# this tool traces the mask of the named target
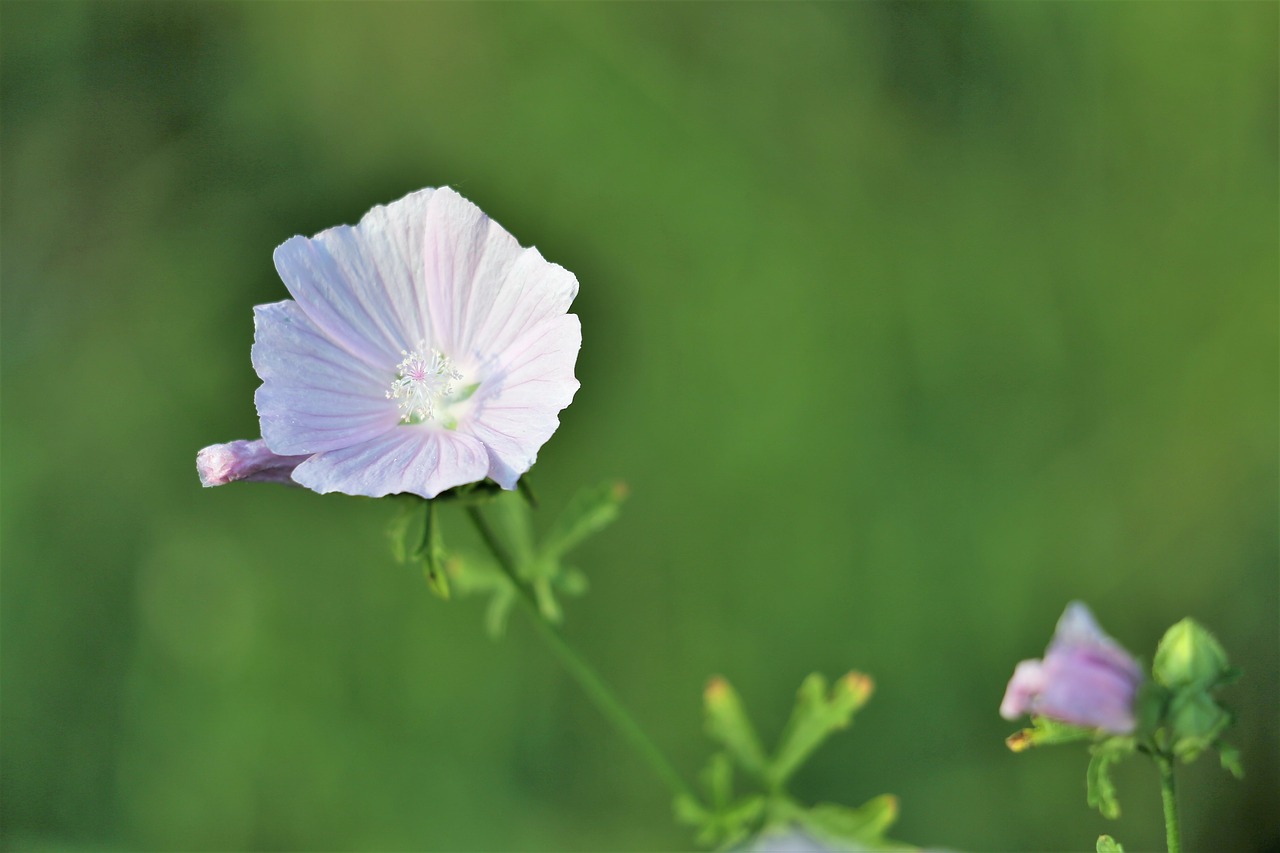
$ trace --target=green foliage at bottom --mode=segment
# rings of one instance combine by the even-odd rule
[[[772,754],[767,755],[741,700],[731,684],[721,677],[713,678],[704,692],[704,717],[707,734],[724,749],[711,755],[700,780],[707,799],[705,803],[683,796],[675,802],[676,819],[695,828],[698,845],[731,847],[750,837],[799,829],[815,840],[839,849],[851,846],[860,850],[893,850],[907,847],[884,836],[898,816],[898,798],[884,794],[856,807],[827,803],[806,806],[787,793],[787,782],[832,734],[851,725],[854,714],[868,701],[874,686],[869,676],[852,671],[829,686],[822,675],[814,673],[803,681],[791,714]],[[733,793],[733,771],[736,766],[756,790],[740,795]]]

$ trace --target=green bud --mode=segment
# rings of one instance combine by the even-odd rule
[[[1188,618],[1180,621],[1167,631],[1159,644],[1153,665],[1153,675],[1158,683],[1171,688],[1194,687],[1203,689],[1213,686],[1229,675],[1231,670],[1225,651],[1212,634],[1193,620]]]
[[[726,679],[716,676],[709,682],[704,692],[705,723],[708,735],[723,746],[742,769],[760,780],[766,776],[767,762],[763,749],[738,695]]]

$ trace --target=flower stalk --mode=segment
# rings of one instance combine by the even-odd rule
[[[622,737],[640,754],[675,797],[687,797],[697,800],[692,791],[661,750],[644,731],[595,671],[568,642],[556,627],[547,620],[539,607],[534,593],[520,578],[517,567],[477,505],[467,506],[467,513],[483,542],[518,593],[517,597],[540,636],[591,700]]]
[[[1164,813],[1168,853],[1180,853],[1181,848],[1179,814],[1177,810],[1173,760],[1171,756],[1163,752],[1157,752],[1154,756],[1160,772],[1163,809]]]

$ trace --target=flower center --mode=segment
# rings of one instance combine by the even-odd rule
[[[462,375],[454,366],[451,359],[436,349],[427,347],[423,340],[414,351],[402,351],[403,360],[397,365],[397,376],[386,393],[386,398],[397,400],[403,423],[420,423],[437,418],[439,406],[453,395],[453,381],[461,379]]]

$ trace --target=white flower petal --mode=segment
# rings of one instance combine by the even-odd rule
[[[559,425],[558,413],[569,404],[580,385],[574,376],[574,367],[581,344],[581,328],[577,315],[563,315],[543,322],[515,340],[507,351],[500,356],[476,396],[475,409],[463,428],[484,443],[490,454],[489,476],[505,488],[514,488],[516,480],[536,462],[538,451]]]
[[[274,453],[285,455],[309,454],[362,443],[395,427],[401,418],[394,402],[386,399],[386,389],[394,375],[394,368],[381,374],[324,335],[295,301],[285,301],[255,307],[255,340],[252,350],[253,366],[264,383],[254,394],[263,438]]]
[[[274,253],[275,266],[290,292],[320,329],[349,351],[375,366],[398,363],[400,351],[414,346],[429,335],[423,261],[423,226],[434,190],[424,189],[385,206],[376,206],[365,215],[357,226],[337,226],[308,239],[297,235],[279,246]]]
[[[398,493],[413,493],[429,499],[449,488],[483,479],[489,462],[484,446],[474,437],[424,426],[403,426],[364,443],[315,455],[294,470],[293,480],[319,493],[340,492],[347,494],[377,497]]]
[[[514,238],[476,206],[448,188],[442,188],[433,195],[427,209],[424,260],[432,323],[439,346],[457,360],[482,361],[510,345],[517,337],[541,321],[565,313],[577,293],[578,283],[572,273],[543,259],[537,249],[522,249]]]

